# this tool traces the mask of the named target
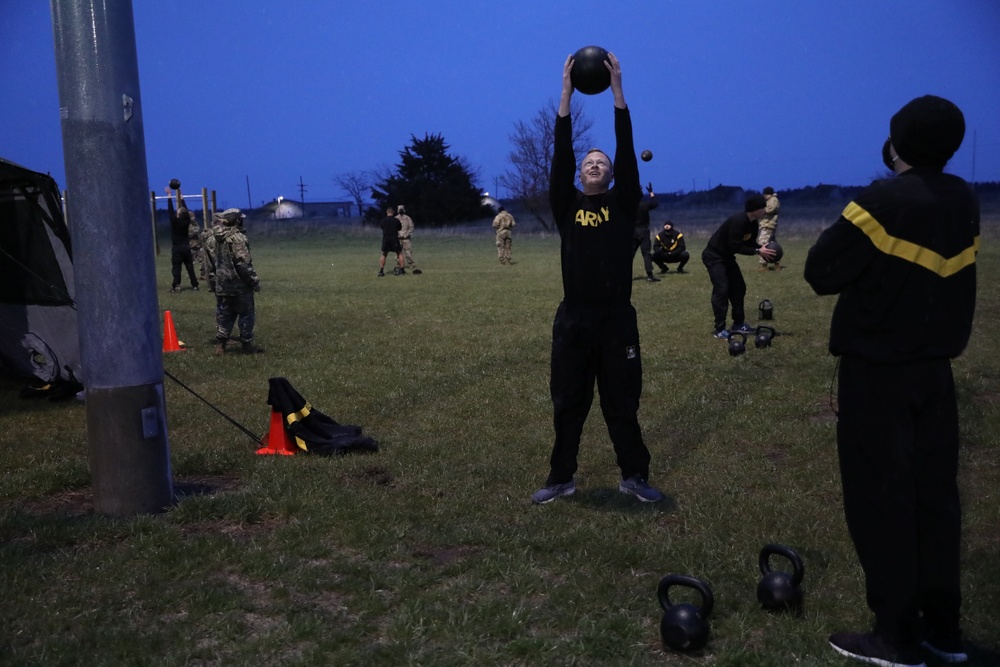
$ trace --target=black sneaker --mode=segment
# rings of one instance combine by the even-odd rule
[[[180,291],[178,287],[176,286],[172,286],[170,290],[171,293],[175,293]]]
[[[377,277],[384,277],[384,271],[380,269],[377,275]]]
[[[191,287],[192,291],[199,291],[199,287],[198,285],[194,285]]]
[[[648,282],[660,282],[661,280],[653,275],[652,274],[648,274],[646,278],[647,283]]]
[[[892,645],[884,638],[871,632],[867,634],[846,632],[832,634],[829,638],[829,642],[832,648],[842,655],[864,663],[876,665],[880,667],[926,667],[916,647],[904,648]]]
[[[678,268],[676,271],[677,273],[682,274],[688,273],[682,268]]]
[[[667,267],[661,267],[659,272],[661,275],[665,274],[669,272],[669,268]]]

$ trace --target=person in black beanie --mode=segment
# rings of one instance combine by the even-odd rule
[[[895,176],[874,182],[846,207],[839,219],[822,233],[808,254],[804,277],[818,295],[840,294],[832,316],[829,351],[839,357],[837,442],[846,523],[865,576],[866,600],[874,616],[874,628],[868,633],[839,632],[830,636],[830,645],[839,653],[868,664],[910,666],[924,665],[921,647],[947,663],[966,662],[960,627],[960,567],[961,505],[957,486],[959,419],[950,359],[962,353],[970,337],[975,307],[980,216],[978,200],[967,182],[942,170],[963,141],[965,124],[962,112],[949,100],[929,95],[909,101],[890,120],[890,135],[883,147],[883,161]]]
[[[753,255],[757,254],[768,261],[773,261],[775,252],[758,244],[758,221],[765,215],[766,201],[763,196],[757,195],[746,199],[744,211],[728,217],[712,236],[702,254],[702,260],[707,269],[712,285],[711,305],[714,318],[714,337],[728,340],[730,332],[725,329],[727,310],[732,306],[733,331],[746,334],[754,331],[745,321],[745,305],[746,284],[735,258],[736,254]]]

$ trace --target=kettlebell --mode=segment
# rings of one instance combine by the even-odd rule
[[[770,347],[772,338],[777,334],[774,328],[766,325],[758,325],[755,340],[755,347],[759,349],[761,348]]]
[[[775,612],[786,611],[800,612],[802,607],[803,595],[800,585],[804,575],[804,565],[798,553],[789,547],[777,544],[766,544],[761,551],[759,558],[759,567],[763,577],[757,586],[757,598],[762,607],[766,610]],[[779,555],[790,561],[793,569],[792,573],[771,569],[770,561],[771,555]]]
[[[743,332],[730,332],[729,339],[729,354],[734,357],[743,354],[746,350],[746,336]]]
[[[687,651],[699,649],[707,643],[709,632],[708,617],[714,605],[714,597],[710,588],[706,583],[690,575],[671,574],[664,577],[659,584],[657,593],[660,605],[663,611],[660,627],[661,638],[665,645],[676,650]],[[673,604],[670,599],[669,589],[676,586],[692,588],[700,594],[702,600],[700,607],[690,603]]]
[[[773,320],[773,304],[766,298],[759,303],[759,319],[764,320]]]

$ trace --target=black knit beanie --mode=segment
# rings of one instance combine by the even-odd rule
[[[766,208],[767,204],[766,199],[760,195],[756,195],[747,199],[745,203],[745,212],[750,212]]]
[[[926,95],[912,100],[904,106],[890,119],[890,138],[897,155],[905,162],[914,167],[929,167],[941,170],[961,145],[965,131],[964,117],[960,109],[953,103],[943,98],[931,95]]]

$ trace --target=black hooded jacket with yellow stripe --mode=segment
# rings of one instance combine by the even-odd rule
[[[823,232],[809,252],[805,268],[805,278],[818,295],[840,294],[832,317],[829,348],[834,355],[854,355],[873,362],[894,363],[958,356],[968,344],[975,308],[976,286],[976,256],[979,248],[980,214],[978,201],[970,186],[959,177],[931,169],[914,169],[887,180],[876,181],[847,206],[838,220]]]

